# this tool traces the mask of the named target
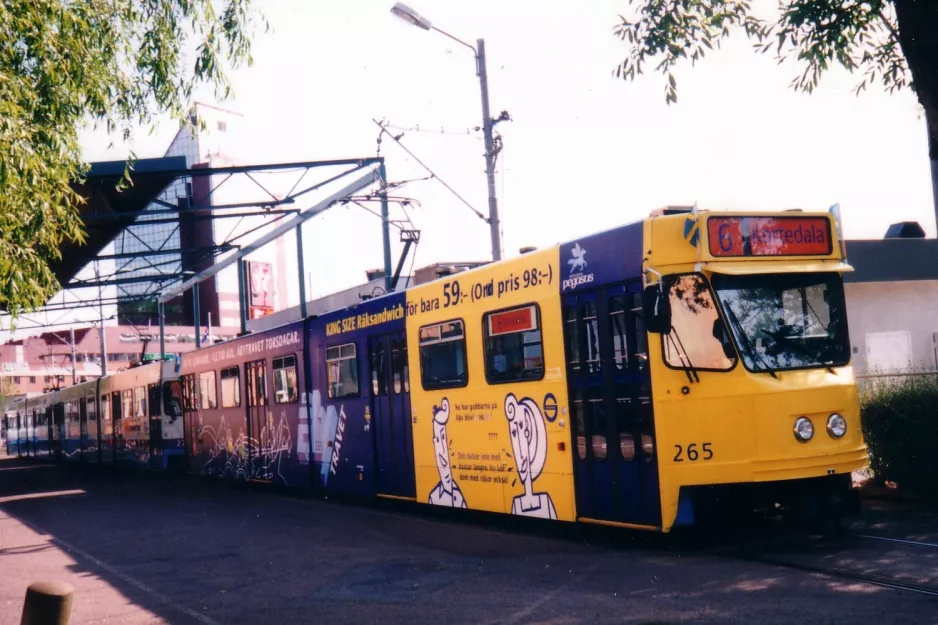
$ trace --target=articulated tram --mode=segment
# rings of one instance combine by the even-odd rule
[[[216,479],[268,483],[309,491],[392,498],[439,506],[664,531],[701,522],[709,513],[779,507],[838,516],[856,510],[850,475],[867,464],[849,341],[842,275],[847,270],[838,221],[831,213],[794,211],[778,213],[658,211],[642,221],[366,301],[354,306],[183,354],[178,372],[171,362],[134,369],[37,400],[30,416],[46,415],[51,445],[67,460],[116,463],[160,469],[175,466]],[[11,449],[23,454],[21,438],[11,439]]]

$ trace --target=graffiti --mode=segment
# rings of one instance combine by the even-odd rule
[[[436,464],[440,475],[440,481],[431,491],[428,498],[428,504],[457,508],[468,508],[465,499],[453,476],[446,426],[450,415],[450,407],[449,400],[444,397],[440,405],[433,407],[433,438]]]
[[[505,398],[505,414],[509,424],[509,431],[517,473],[524,490],[523,494],[516,496],[512,503],[512,514],[557,519],[557,514],[549,493],[537,493],[533,491],[534,483],[541,474],[547,459],[547,437],[544,417],[537,403],[529,398],[518,399],[511,393]]]
[[[223,415],[218,427],[204,426],[201,431],[201,435],[209,439],[206,445],[208,456],[202,467],[202,473],[206,475],[222,476],[245,481],[253,479],[272,481],[289,484],[281,471],[283,461],[290,456],[293,445],[293,438],[289,428],[285,412],[282,412],[279,420],[275,422],[273,415],[269,414],[257,438],[249,437],[240,427],[236,437]]]

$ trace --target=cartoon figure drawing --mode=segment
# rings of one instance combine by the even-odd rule
[[[567,260],[572,272],[581,271],[587,267],[587,263],[585,259],[586,250],[580,247],[578,243],[570,250],[573,257],[574,258]]]
[[[524,398],[519,401],[514,394],[509,394],[505,401],[505,412],[509,425],[510,438],[518,476],[524,489],[524,493],[515,497],[512,504],[512,514],[553,519],[557,519],[557,514],[550,496],[547,492],[537,493],[533,492],[533,485],[543,470],[547,457],[547,443],[546,424],[542,413],[538,405],[533,399]]]
[[[433,406],[433,439],[437,465],[440,476],[440,481],[429,494],[429,504],[457,508],[467,508],[465,500],[461,491],[453,478],[446,433],[446,425],[449,418],[449,403],[447,398],[443,398],[439,406]]]

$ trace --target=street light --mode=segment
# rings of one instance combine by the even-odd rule
[[[492,130],[496,123],[507,118],[504,113],[497,120],[493,120],[490,115],[484,39],[477,39],[477,46],[475,47],[436,27],[426,18],[405,4],[398,2],[391,9],[391,13],[407,22],[424,30],[433,30],[472,50],[476,60],[477,74],[480,82],[482,105],[483,124],[482,126],[484,138],[488,192],[489,216],[487,220],[490,226],[492,254],[493,261],[501,260],[501,236],[495,188],[495,150]]]

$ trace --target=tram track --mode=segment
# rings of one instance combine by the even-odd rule
[[[938,598],[938,587],[933,587],[909,583],[885,577],[868,575],[831,568],[787,561],[775,558],[753,555],[729,554],[722,552],[717,552],[724,556],[744,561],[770,565],[844,580],[924,595]]]
[[[882,536],[854,533],[852,533],[847,536],[854,538],[877,541],[889,542],[911,546],[917,546],[938,549],[938,543],[925,542]]]
[[[819,556],[817,551],[806,548],[798,548],[793,545],[775,545],[771,547],[748,545],[707,550],[710,554],[737,560],[774,566],[856,583],[864,584],[938,598],[938,574],[924,562],[920,577],[925,576],[936,579],[934,584],[924,584],[899,578],[903,575],[911,575],[906,571],[861,571],[850,565],[825,565],[812,562],[820,557],[841,556],[847,554],[864,565],[883,556],[875,551],[857,547],[863,542],[911,549],[921,554],[938,548],[938,543],[912,540],[864,533],[852,532],[843,534],[839,537],[849,543],[816,543],[811,546],[846,547],[845,551],[831,551]],[[907,564],[908,558],[902,558],[902,564]],[[889,554],[893,558],[898,559],[896,554]]]

